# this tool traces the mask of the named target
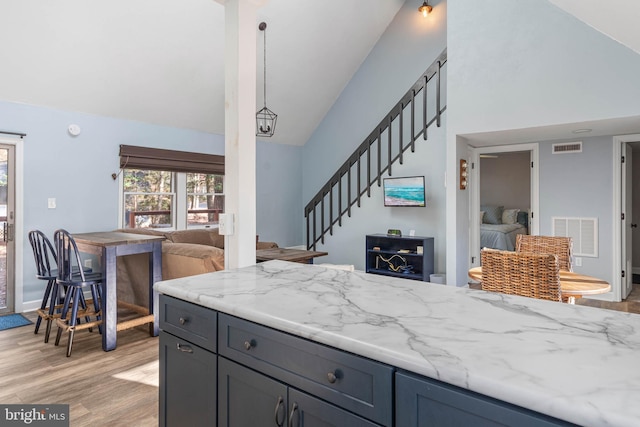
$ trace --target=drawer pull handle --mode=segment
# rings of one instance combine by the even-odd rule
[[[298,407],[297,403],[294,402],[292,406],[292,410],[291,410],[289,418],[288,427],[293,427],[294,417],[294,415],[296,415],[298,408]],[[297,424],[299,424],[299,419],[298,422]]]
[[[253,340],[248,340],[244,342],[244,348],[248,351],[253,347],[255,347],[256,343],[256,341],[252,339]]]
[[[189,346],[187,345],[183,345],[179,343],[177,343],[177,349],[181,351],[182,352],[189,353],[193,353],[193,349]]]
[[[189,321],[188,318],[180,317],[179,319],[179,323],[182,325],[184,325]]]
[[[338,371],[334,371],[336,372],[329,372],[327,375],[327,376],[329,383],[334,384],[339,377],[338,375]]]
[[[274,418],[275,418],[275,422],[278,427],[283,427],[284,421],[285,421],[284,417],[286,416],[286,412],[282,411],[281,410],[281,409],[285,409],[283,403],[284,405],[284,400],[282,396],[279,396],[276,404]],[[279,415],[282,415],[282,419],[280,422],[279,417],[280,419]]]

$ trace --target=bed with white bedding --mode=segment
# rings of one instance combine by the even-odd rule
[[[527,234],[527,229],[521,224],[518,223],[514,224],[480,224],[480,232],[481,248],[491,248],[503,250],[514,251],[515,249],[516,236],[519,234]]]
[[[506,209],[502,206],[482,205],[481,210],[480,238],[481,248],[490,248],[511,251],[515,251],[516,237],[519,234],[528,234],[528,211],[519,209]]]

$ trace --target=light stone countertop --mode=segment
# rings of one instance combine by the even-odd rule
[[[581,425],[590,426],[639,426],[640,420],[640,315],[427,283],[280,261],[270,261],[254,266],[159,282],[155,286],[159,292],[378,361]]]

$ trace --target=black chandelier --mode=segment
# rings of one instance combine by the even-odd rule
[[[264,68],[263,66],[264,74],[263,84],[264,92],[264,107],[256,113],[256,136],[270,137],[274,134],[276,125],[277,115],[266,107],[266,101],[266,29],[267,25],[264,21],[259,24],[259,30],[263,32],[264,44],[263,42],[264,54]]]

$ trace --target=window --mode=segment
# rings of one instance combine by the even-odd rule
[[[224,176],[222,175],[195,173],[188,173],[186,177],[187,189],[187,227],[218,224],[219,214],[224,212]]]
[[[174,210],[175,192],[173,186],[175,181],[173,173],[166,171],[159,171],[132,169],[125,169],[123,173],[124,205],[124,226],[128,228],[151,228],[174,227]]]
[[[120,146],[120,164],[122,171],[122,209],[121,226],[127,228],[164,228],[179,229],[217,226],[219,219],[219,214],[224,212],[224,157],[211,155],[128,146]]]

